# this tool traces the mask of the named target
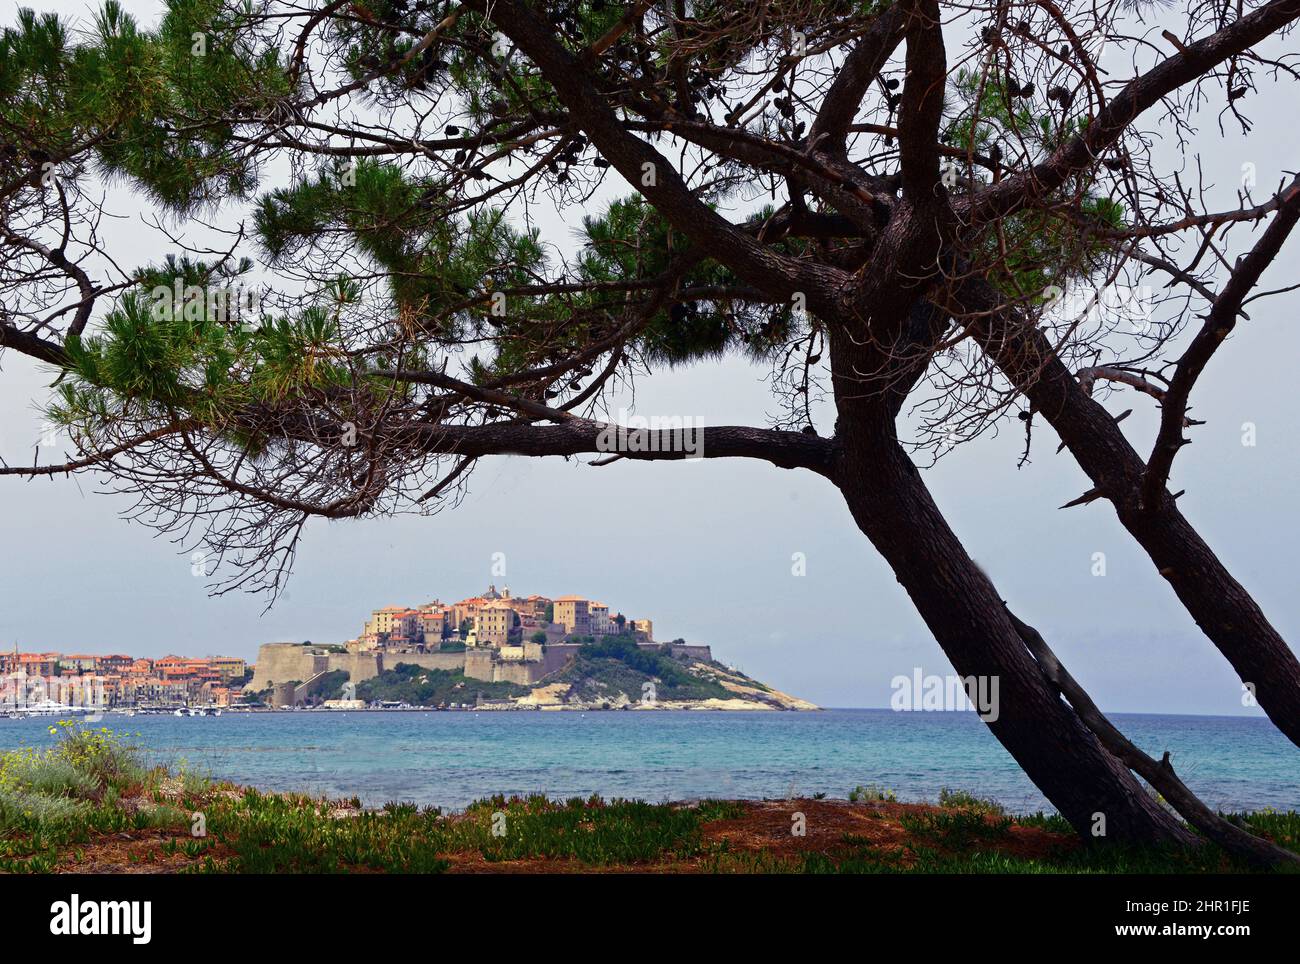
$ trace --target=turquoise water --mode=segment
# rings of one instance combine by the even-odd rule
[[[901,800],[933,800],[944,786],[992,797],[1017,812],[1047,809],[1047,803],[979,720],[971,713],[902,713],[880,709],[800,713],[686,712],[441,712],[226,714],[219,718],[129,717],[107,715],[101,724],[128,733],[160,763],[186,763],[212,776],[269,789],[361,798],[369,806],[400,799],[457,809],[482,796],[536,792],[562,797],[596,794],[660,801],[705,797],[761,798],[820,793],[843,798],[855,785],[872,783],[896,791]],[[1265,719],[1115,714],[1111,719],[1142,748],[1157,757],[1167,748],[1180,775],[1210,806],[1225,809],[1300,808],[1300,753]],[[0,720],[0,747],[50,744],[47,719]]]

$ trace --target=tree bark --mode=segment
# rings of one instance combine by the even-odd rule
[[[1039,789],[1081,835],[1091,837],[1098,815],[1105,817],[1105,841],[1150,844],[1193,844],[1195,837],[1152,799],[1130,771],[1110,754],[1049,685],[1015,629],[994,586],[967,554],[932,500],[916,469],[893,435],[892,418],[846,426],[841,415],[836,479],[855,521],[889,563],[959,675],[999,679],[999,715],[987,725]]]

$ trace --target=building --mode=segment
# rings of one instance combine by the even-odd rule
[[[122,654],[100,655],[95,654],[23,653],[0,653],[0,683],[8,701],[28,705],[45,700],[75,706],[95,707],[152,703],[185,704],[199,701],[221,705],[234,697],[248,666],[243,658],[216,656],[196,659],[171,655],[155,661]]]
[[[26,673],[26,675],[36,677],[46,677],[58,674],[61,657],[59,653],[23,653],[17,655],[17,664],[14,670]]]
[[[652,621],[648,619],[640,619],[636,620],[632,620],[630,624],[633,632],[644,634],[647,640],[653,640],[653,628]]]
[[[387,606],[373,612],[371,617],[365,624],[364,635],[368,637],[376,637],[382,640],[394,637],[412,638],[421,628],[419,611],[402,606]]]
[[[203,661],[225,682],[234,679],[240,679],[246,674],[247,666],[245,659],[236,657],[214,656]]]
[[[97,671],[107,675],[124,673],[130,671],[135,661],[132,656],[121,654],[111,654],[97,657]]]
[[[508,604],[500,600],[485,605],[479,611],[474,624],[474,636],[475,644],[480,646],[484,645],[503,646],[518,638],[522,631],[522,621],[518,613]]]
[[[554,600],[553,621],[562,626],[566,634],[589,635],[591,631],[589,605],[589,600],[582,597],[570,595],[560,597]]]
[[[590,631],[591,635],[604,635],[612,632],[611,623],[609,613],[609,607],[602,603],[591,601],[588,607]]]
[[[60,657],[59,666],[61,673],[79,675],[83,673],[94,673],[97,668],[98,656],[87,654],[68,654]]]
[[[489,601],[482,597],[472,597],[456,603],[451,607],[451,625],[453,632],[459,632],[461,626],[468,621],[472,627],[475,619],[482,607]]]
[[[426,648],[438,646],[443,638],[454,630],[451,611],[440,606],[429,606],[420,608],[420,628]]]
[[[360,699],[332,699],[323,701],[322,705],[325,709],[334,710],[363,710],[367,707],[365,701]]]

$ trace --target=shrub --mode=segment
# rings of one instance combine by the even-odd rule
[[[878,787],[875,783],[867,786],[859,785],[852,790],[849,795],[850,802],[880,802],[893,803],[897,802],[896,793],[892,790]]]
[[[979,813],[997,816],[1005,815],[1005,809],[1002,805],[991,799],[978,797],[966,791],[947,788],[942,788],[939,795],[939,806],[944,808],[957,809],[966,809]]]

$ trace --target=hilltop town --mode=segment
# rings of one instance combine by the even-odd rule
[[[234,656],[140,658],[132,656],[18,652],[0,654],[0,712],[56,711],[61,708],[156,709],[294,708],[355,709],[415,705],[447,709],[587,709],[620,708],[815,709],[813,705],[774,690],[713,659],[710,646],[655,641],[651,619],[631,619],[598,601],[576,595],[516,597],[491,585],[483,594],[448,604],[437,600],[414,607],[391,605],[372,611],[357,637],[331,644],[280,642],[263,644],[253,666]]]
[[[813,710],[815,706],[771,689],[714,660],[709,646],[688,644],[683,640],[656,642],[651,619],[632,619],[599,601],[581,596],[515,596],[492,585],[483,594],[446,605],[438,599],[416,607],[388,606],[373,611],[358,637],[336,645],[273,643],[262,645],[248,691],[275,707],[317,705],[329,708],[355,708],[387,702],[382,696],[425,693],[420,702],[450,708],[563,709],[706,707],[724,709],[768,708]]]

